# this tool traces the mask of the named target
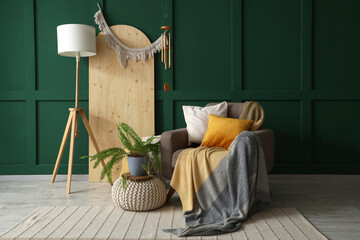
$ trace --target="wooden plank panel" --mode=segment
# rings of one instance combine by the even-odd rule
[[[103,149],[121,145],[117,135],[117,124],[120,122],[125,122],[131,126],[141,137],[151,135],[155,133],[154,124],[154,58],[152,57],[144,63],[140,61],[135,63],[133,60],[128,60],[126,68],[121,68],[114,51],[107,45],[103,32],[97,36],[97,55],[89,60],[89,121],[100,148]],[[117,38],[123,43],[129,47],[134,48],[143,48],[151,43],[144,33],[133,27],[125,25],[118,25],[110,27]],[[89,163],[89,182],[99,181],[101,168],[93,169],[93,164]],[[89,155],[95,154],[95,150],[91,143],[89,143]],[[117,174],[114,174],[113,180],[117,179]]]

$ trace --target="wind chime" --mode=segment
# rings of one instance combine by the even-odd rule
[[[165,31],[161,36],[161,41],[162,45],[161,50],[161,62],[165,63],[164,64],[165,70],[166,70],[171,67],[171,33],[167,31],[171,30],[171,27],[169,26],[162,26],[161,29]],[[169,91],[170,87],[168,83],[166,82],[164,85],[164,89],[165,91]]]

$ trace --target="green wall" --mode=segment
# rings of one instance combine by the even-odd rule
[[[153,42],[159,35],[161,25],[173,25],[174,68],[164,71],[158,54],[156,58],[156,133],[185,126],[181,106],[185,104],[198,105],[225,100],[234,102],[250,100],[260,101],[266,112],[265,127],[274,129],[276,134],[275,173],[319,173],[360,174],[360,129],[358,125],[360,117],[360,27],[360,1],[355,0],[157,0],[101,0],[101,4],[109,25],[126,24],[140,28]],[[2,56],[0,63],[0,152],[0,174],[48,174],[52,171],[68,114],[68,107],[73,107],[74,93],[75,59],[57,56],[56,25],[68,23],[81,23],[95,26],[93,16],[97,9],[96,0],[13,0],[0,2],[0,25],[3,30],[0,41]],[[77,158],[87,153],[88,138],[82,125],[76,143],[74,173],[87,173],[87,160]],[[80,77],[80,106],[87,108],[88,98],[88,59],[82,59]],[[66,174],[67,148],[59,172]],[[161,88],[168,81],[172,90],[165,92]]]

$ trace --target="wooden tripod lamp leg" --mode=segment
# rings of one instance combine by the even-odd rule
[[[76,114],[75,129],[75,137],[79,137],[78,132],[79,132],[78,129],[78,120],[79,114],[77,110]]]
[[[81,116],[87,131],[94,146],[96,150],[96,152],[100,152],[100,150],[97,143],[91,128],[89,123],[84,112],[85,111],[80,111],[80,114]],[[102,166],[105,167],[105,162],[103,161],[101,161]],[[113,185],[112,179],[110,182],[111,185]]]
[[[71,187],[72,171],[73,160],[74,150],[74,145],[75,131],[76,117],[77,115],[75,111],[74,113],[73,111],[72,116],[71,133],[69,155],[68,169],[67,184],[66,193],[69,194],[70,194]]]
[[[66,144],[70,129],[71,124],[72,122],[72,118],[73,112],[70,112],[69,115],[62,140],[58,154],[55,166],[53,172],[51,180],[51,182],[52,184],[55,180],[58,170],[63,154]]]

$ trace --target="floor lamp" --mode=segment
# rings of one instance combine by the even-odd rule
[[[51,183],[55,181],[56,176],[67,140],[71,126],[68,172],[66,193],[70,195],[71,185],[72,171],[74,148],[74,140],[77,136],[78,120],[79,115],[80,115],[92,142],[97,152],[100,151],[86,116],[83,109],[78,107],[79,72],[79,65],[80,57],[88,57],[96,55],[96,38],[95,28],[91,26],[80,24],[65,24],[57,27],[57,32],[58,54],[62,56],[72,57],[76,57],[76,80],[75,103],[75,108],[69,108],[70,112],[56,161],[52,176]],[[105,166],[104,160],[102,163],[103,167]]]

